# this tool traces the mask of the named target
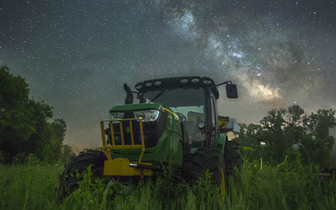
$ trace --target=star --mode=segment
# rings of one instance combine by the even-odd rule
[[[29,85],[31,97],[37,100],[43,100],[54,108],[54,118],[63,118],[68,125],[65,143],[71,145],[77,152],[84,148],[100,146],[99,121],[108,117],[108,110],[113,106],[123,104],[125,96],[123,86],[125,82],[132,87],[139,81],[155,78],[189,75],[209,76],[219,83],[230,80],[238,85],[239,100],[228,100],[225,96],[225,88],[219,88],[221,98],[218,102],[219,112],[246,123],[257,122],[265,116],[268,111],[274,108],[286,108],[293,104],[298,104],[308,112],[321,108],[336,109],[335,60],[336,32],[336,10],[334,1],[317,2],[312,0],[302,1],[293,1],[289,0],[277,1],[183,1],[178,3],[167,1],[113,1],[99,2],[84,0],[79,3],[70,1],[18,1],[3,0],[0,5],[0,55],[0,65],[6,65],[11,69],[11,73],[24,77]]]

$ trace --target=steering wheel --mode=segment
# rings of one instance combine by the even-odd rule
[[[175,112],[175,113],[179,118],[181,121],[182,122],[186,122],[187,120],[186,116],[179,112]]]

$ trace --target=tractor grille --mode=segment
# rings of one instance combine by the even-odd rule
[[[142,132],[139,119],[134,118],[118,120],[113,120],[109,121],[108,125],[104,130],[104,132],[107,136],[106,144],[116,146],[126,146],[122,148],[127,148],[127,146],[141,145],[141,133],[143,133],[144,140],[144,144],[146,148],[150,148],[155,146],[165,130],[166,125],[165,116],[160,116],[159,120],[152,122],[142,122],[143,131]]]

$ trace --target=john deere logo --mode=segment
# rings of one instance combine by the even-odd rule
[[[126,127],[126,133],[131,133],[131,131],[130,127]]]

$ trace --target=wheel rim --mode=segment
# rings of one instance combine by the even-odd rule
[[[221,192],[220,190],[221,194],[221,200],[224,201],[225,193],[225,182],[224,171],[222,168],[221,173]]]

